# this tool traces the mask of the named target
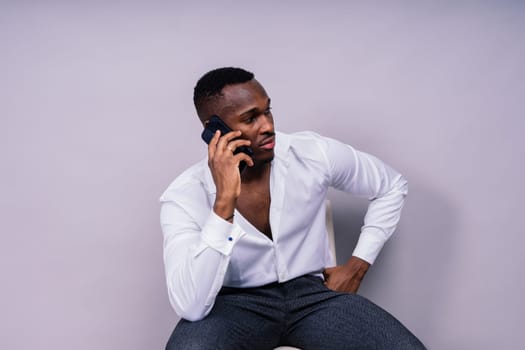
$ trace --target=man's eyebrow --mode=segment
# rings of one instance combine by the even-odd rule
[[[256,107],[252,108],[251,109],[240,114],[241,117],[251,114],[256,113],[258,112],[258,108]],[[267,103],[267,107],[265,109],[269,108],[270,106],[271,100],[272,99],[268,98]]]

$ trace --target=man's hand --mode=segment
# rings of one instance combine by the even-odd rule
[[[368,270],[370,264],[367,262],[357,257],[352,256],[347,263],[343,265],[325,269],[323,272],[325,279],[325,285],[329,288],[336,291],[352,293],[356,293],[364,276]]]
[[[233,153],[235,149],[241,146],[249,146],[251,141],[242,139],[236,139],[241,135],[241,131],[232,131],[221,137],[220,133],[218,130],[211,140],[208,147],[208,162],[216,188],[216,199],[214,205],[214,210],[217,215],[224,218],[230,217],[233,213],[237,199],[241,191],[241,182],[239,168],[239,163],[244,160],[249,166],[253,166],[253,160],[249,156],[242,152],[235,155]]]

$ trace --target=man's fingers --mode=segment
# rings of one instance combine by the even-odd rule
[[[240,163],[241,161],[245,161],[247,164],[250,167],[254,165],[253,159],[249,156],[246,154],[242,152],[241,152],[236,155],[235,154],[235,159]]]
[[[325,279],[325,284],[327,284],[330,274],[330,268],[327,268],[322,271],[324,279]]]
[[[240,152],[235,155],[231,154],[238,148],[244,146],[248,146],[251,144],[251,140],[241,139],[236,139],[243,133],[240,131],[231,131],[224,135],[220,135],[220,131],[216,131],[209,144],[208,151],[209,161],[228,158],[233,155],[234,161],[238,166],[242,161],[246,162],[249,167],[254,165],[253,159],[245,153]]]
[[[243,139],[236,139],[238,140],[234,140],[228,143],[227,148],[233,151],[238,148],[242,146],[250,146],[251,142],[251,141]]]
[[[220,137],[219,141],[217,144],[217,148],[220,150],[224,150],[232,140],[238,137],[242,134],[241,131],[232,131]]]
[[[220,132],[218,129],[214,134],[214,135],[210,141],[208,147],[208,159],[212,159],[214,155],[217,148],[217,144],[220,138]]]

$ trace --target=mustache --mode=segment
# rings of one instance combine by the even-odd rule
[[[263,133],[263,137],[259,139],[258,145],[263,145],[267,143],[272,142],[272,138],[273,140],[275,137],[275,132],[273,131],[270,131]]]

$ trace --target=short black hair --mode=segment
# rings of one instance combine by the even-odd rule
[[[218,68],[210,71],[201,77],[198,81],[194,89],[193,101],[198,113],[199,113],[202,105],[206,102],[212,99],[220,96],[223,88],[228,85],[238,84],[248,82],[254,78],[254,74],[241,68],[231,67],[225,67],[223,68]]]

